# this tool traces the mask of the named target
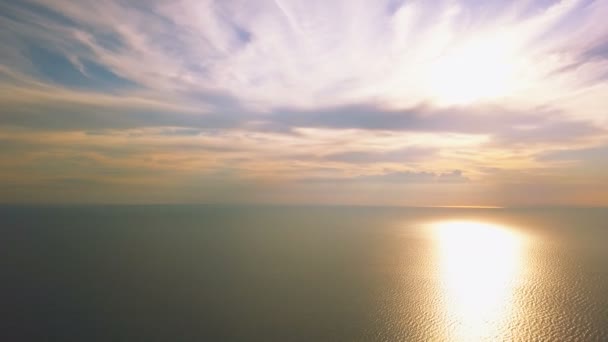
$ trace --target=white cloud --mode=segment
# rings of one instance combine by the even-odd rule
[[[88,161],[117,169],[165,172],[163,180],[227,170],[253,179],[296,180],[320,174],[327,179],[343,177],[364,180],[380,174],[445,174],[458,169],[471,181],[501,181],[488,169],[525,170],[525,179],[544,176],[549,162],[536,157],[551,149],[588,148],[606,144],[608,124],[608,2],[567,0],[547,2],[521,1],[474,1],[256,0],[105,1],[33,0],[0,4],[0,37],[5,44],[0,52],[0,125],[33,129],[15,132],[4,138],[19,144],[48,143],[47,159],[85,156]],[[95,79],[95,67],[134,83],[126,88],[79,87],[59,79],[49,80],[44,71],[58,66],[40,65],[31,57],[31,47],[42,47],[86,78]],[[128,157],[99,152],[102,145],[117,149],[128,144],[135,144]],[[18,167],[38,164],[25,153],[10,171],[16,180],[23,176]],[[408,151],[432,151],[434,158],[415,158],[399,163]],[[89,169],[78,163],[72,176]],[[570,171],[562,168],[554,171],[565,179]],[[65,144],[77,144],[81,147],[67,151]],[[104,134],[88,135],[82,131],[91,129]]]
[[[608,72],[607,63],[597,62],[588,66],[581,56],[594,46],[606,40],[608,29],[598,21],[608,14],[608,6],[600,1],[590,3],[572,0],[558,2],[546,7],[535,7],[524,0],[498,6],[499,10],[485,14],[469,3],[454,1],[433,2],[409,1],[395,7],[395,1],[269,1],[160,1],[149,3],[148,9],[137,3],[37,0],[42,4],[68,17],[79,25],[65,25],[37,15],[23,16],[55,34],[33,33],[55,42],[64,41],[57,47],[67,49],[81,43],[91,49],[89,57],[94,58],[118,74],[157,91],[221,91],[233,95],[253,109],[270,110],[277,107],[313,108],[323,106],[368,102],[379,103],[392,109],[426,104],[447,105],[475,101],[529,105],[572,94],[581,88],[603,81],[587,76],[586,68],[594,75]],[[99,37],[112,34],[122,42],[118,50],[103,46]],[[574,63],[581,63],[580,68],[563,70]]]

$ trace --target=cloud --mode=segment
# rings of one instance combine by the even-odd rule
[[[608,156],[608,145],[589,148],[579,149],[568,149],[560,150],[548,151],[542,154],[539,158],[546,161],[573,161],[602,162],[606,162],[606,156]]]
[[[411,147],[397,150],[381,151],[348,151],[330,154],[323,157],[328,160],[349,163],[405,163],[433,157],[436,151],[434,149]]]
[[[403,171],[389,172],[380,174],[366,175],[361,175],[352,177],[334,178],[311,178],[302,180],[306,182],[321,183],[358,183],[365,184],[388,183],[404,184],[411,183],[419,184],[432,183],[460,183],[469,181],[463,174],[461,170],[454,170],[449,172],[441,173],[422,171],[423,172]]]
[[[586,63],[590,51],[602,51],[608,30],[597,22],[608,10],[602,2],[565,1],[535,5],[524,2],[505,3],[494,0],[481,6],[454,1],[452,5],[393,1],[367,2],[334,1],[316,5],[312,2],[290,1],[199,1],[155,2],[140,4],[111,1],[107,2],[83,1],[79,2],[38,0],[3,5],[7,15],[2,17],[2,25],[9,29],[7,35],[16,43],[8,50],[34,46],[39,55],[47,55],[43,60],[25,56],[32,64],[12,60],[25,71],[33,72],[53,57],[63,69],[59,83],[70,82],[67,71],[75,78],[81,78],[79,74],[105,74],[112,85],[127,81],[146,89],[174,93],[191,92],[193,88],[200,92],[221,92],[239,99],[250,106],[261,109],[288,107],[313,108],[317,106],[345,105],[353,101],[377,101],[393,106],[414,106],[437,100],[425,84],[436,60],[471,43],[470,36],[484,38],[485,34],[504,41],[503,46],[511,48],[526,65],[537,69],[541,74],[575,63]],[[580,79],[581,73],[568,73],[534,81],[559,92],[559,78],[575,76]],[[596,65],[602,70],[607,70],[605,65]],[[527,95],[517,92],[516,98]],[[43,67],[43,74],[51,71]]]
[[[394,203],[402,203],[393,185],[400,184],[425,194],[427,203],[443,201],[443,189],[453,189],[444,198],[466,197],[465,185],[478,192],[464,201],[484,200],[483,191],[502,191],[515,177],[532,184],[545,177],[552,178],[545,190],[565,202],[573,184],[586,175],[588,184],[604,182],[608,120],[608,24],[608,2],[597,0],[526,1],[406,1],[192,0],[139,2],[115,1],[26,0],[0,3],[0,153],[0,186],[10,187],[10,196],[35,197],[34,185],[22,191],[11,184],[36,184],[49,200],[66,190],[74,198],[88,194],[91,200],[143,200],[147,194],[167,195],[167,200],[202,199],[187,184],[199,184],[220,198],[235,200],[235,188],[254,201],[266,188],[278,191],[265,200],[323,199],[322,192],[332,182],[339,184],[342,201],[353,193],[362,202],[369,187],[383,188]],[[524,185],[504,200],[521,201]],[[120,188],[132,183],[130,198]],[[595,171],[580,168],[594,161]]]
[[[520,145],[520,146],[543,143],[544,144],[569,144],[584,141],[592,141],[600,137],[604,137],[608,131],[591,123],[583,121],[576,121],[565,119],[551,119],[541,124],[537,124],[533,126],[509,126],[503,132],[499,132],[495,140],[495,144],[499,145]]]

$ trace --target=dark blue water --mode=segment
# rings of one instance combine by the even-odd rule
[[[108,206],[104,207],[4,207],[0,209],[1,297],[0,341],[259,341],[454,340],[608,340],[608,209],[440,209],[331,207]]]

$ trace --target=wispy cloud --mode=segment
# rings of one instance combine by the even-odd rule
[[[488,201],[482,190],[501,191],[512,183],[534,183],[548,175],[560,186],[558,201],[567,201],[569,182],[578,182],[587,161],[608,159],[600,153],[608,142],[608,2],[598,0],[526,1],[299,1],[295,0],[219,1],[106,1],[28,0],[0,3],[0,129],[2,160],[0,170],[4,185],[14,189],[1,201],[12,201],[22,188],[13,184],[53,184],[48,194],[81,185],[92,200],[120,198],[120,188],[95,196],[107,184],[134,184],[132,201],[153,192],[159,201],[197,200],[196,194],[186,190],[188,183],[214,183],[216,196],[240,189],[254,202],[259,189],[275,190],[266,200],[315,201],[321,195],[310,189],[321,186],[304,180],[321,179],[339,183],[343,194],[356,192],[363,203],[366,185],[393,183],[427,186],[426,205],[439,201],[440,187],[453,192],[445,201]],[[588,172],[587,184],[602,184],[606,163],[595,163],[600,171]],[[390,202],[414,204],[421,199],[395,193]],[[585,199],[577,195],[574,202],[608,203],[597,195]],[[501,204],[519,201],[523,196],[511,194]],[[458,181],[463,179],[471,191],[466,197]],[[331,201],[349,200],[347,194]]]

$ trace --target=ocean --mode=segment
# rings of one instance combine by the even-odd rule
[[[608,341],[608,208],[533,208],[521,209],[241,206],[182,205],[151,205],[141,206],[0,206],[1,300],[0,341],[525,341]]]

